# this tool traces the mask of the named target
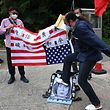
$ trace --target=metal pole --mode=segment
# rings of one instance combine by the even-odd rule
[[[75,0],[73,0],[72,5],[73,5],[73,9],[75,8],[74,4],[75,6],[74,1]]]
[[[74,10],[74,0],[72,1],[71,10],[71,11]]]

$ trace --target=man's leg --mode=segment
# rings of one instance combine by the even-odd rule
[[[10,48],[7,48],[6,46],[7,55],[7,59],[8,69],[10,76],[10,80],[9,78],[8,84],[12,84],[15,80],[15,68],[16,67],[12,66],[11,57],[11,52]]]
[[[77,53],[72,53],[74,54],[71,54],[65,57],[64,62],[63,69],[63,73],[62,78],[65,83],[69,84],[70,83],[71,69],[71,65],[73,61],[76,61]]]
[[[29,81],[25,76],[24,66],[18,66],[18,69],[21,76],[21,78],[20,78],[23,82],[28,83]]]
[[[96,94],[95,93],[92,87],[89,83],[87,79],[89,74],[90,74],[91,69],[93,68],[96,63],[97,62],[82,62],[84,63],[80,63],[79,66],[79,73],[78,82],[81,87],[90,100],[93,105],[96,106],[100,105],[100,101]]]

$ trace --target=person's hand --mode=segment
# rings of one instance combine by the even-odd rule
[[[4,29],[9,30],[12,28],[13,28],[13,26],[15,25],[11,24],[9,25]]]
[[[18,27],[23,28],[25,26],[21,25],[17,25]]]

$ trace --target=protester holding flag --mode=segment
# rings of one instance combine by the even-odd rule
[[[77,56],[76,53],[71,54],[65,57],[64,61],[63,72],[64,73],[61,80],[57,81],[60,83],[64,83],[63,84],[67,85],[69,84],[70,74],[71,65],[73,61],[79,61],[79,75],[78,80],[79,84],[83,90],[90,100],[92,104],[89,105],[84,109],[89,110],[100,110],[102,107],[101,103],[99,99],[94,91],[92,87],[89,83],[87,79],[90,72],[92,68],[93,68],[97,61],[102,60],[103,57],[102,56],[101,52],[102,52],[108,56],[110,57],[110,47],[97,36],[91,27],[85,20],[81,20],[77,19],[76,15],[72,12],[69,12],[65,17],[65,24],[73,29],[73,34],[77,39],[77,41],[79,49],[79,53]]]
[[[11,9],[10,7],[8,11],[9,15],[9,18],[5,18],[2,20],[0,30],[0,34],[5,34],[6,42],[5,43],[6,47],[7,57],[8,69],[10,74],[10,78],[8,82],[8,84],[12,84],[15,80],[15,68],[16,67],[12,66],[11,57],[11,48],[10,50],[11,46],[11,40],[10,31],[13,27],[15,25],[19,26],[24,27],[24,26],[23,22],[19,19],[17,18],[18,16],[18,10],[15,8],[11,7]],[[21,76],[21,78],[20,78],[23,82],[28,83],[29,81],[25,76],[24,66],[18,66],[18,69]]]

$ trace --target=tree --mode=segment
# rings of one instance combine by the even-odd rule
[[[106,38],[110,38],[110,3],[106,11],[104,12],[103,17],[103,28],[102,26],[103,32],[103,36]]]
[[[75,6],[76,7],[85,8],[89,8],[93,9],[94,7],[94,2],[93,1],[95,0],[74,0]]]

